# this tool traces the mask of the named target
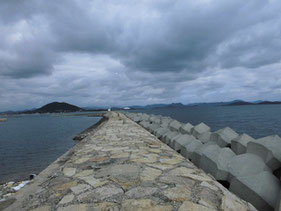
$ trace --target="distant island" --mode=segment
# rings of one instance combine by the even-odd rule
[[[236,100],[234,101],[233,101],[227,104],[224,105],[227,106],[236,106],[251,105],[264,105],[277,104],[281,104],[281,101],[268,101],[252,102],[248,102],[240,100]]]
[[[136,105],[120,107],[85,107],[84,108],[64,102],[53,102],[45,105],[39,108],[32,109],[19,111],[12,111],[0,112],[0,114],[8,115],[19,114],[23,114],[46,113],[62,113],[79,112],[88,111],[86,112],[97,111],[106,111],[110,108],[113,110],[141,110],[173,108],[197,107],[216,106],[236,106],[257,105],[262,105],[281,104],[281,101],[261,101],[249,102],[241,100],[233,100],[235,101],[226,102],[196,103],[184,104],[180,103],[162,104],[153,104],[141,106],[140,105]]]
[[[263,101],[249,102],[241,100],[236,100],[228,102],[223,102],[199,103],[195,103],[187,104],[185,105],[181,103],[163,104],[155,104],[143,106],[130,106],[130,109],[150,109],[169,108],[179,108],[188,107],[192,107],[215,106],[235,106],[254,105],[264,105],[277,104],[281,104],[281,101]],[[114,109],[117,110],[117,108]]]
[[[77,112],[84,111],[84,109],[80,108],[80,107],[63,102],[53,102],[48,104],[47,104],[38,109],[33,110],[24,112],[25,113],[60,113]]]
[[[240,100],[236,100],[236,101],[231,102],[227,104],[224,105],[227,106],[235,106],[250,105],[256,105],[256,103],[248,102]]]
[[[281,101],[264,101],[257,104],[263,105],[262,104],[266,105],[267,104],[281,104]]]

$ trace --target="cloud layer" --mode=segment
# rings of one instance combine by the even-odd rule
[[[281,96],[281,68],[281,2],[277,0],[250,0],[246,2],[241,0],[232,1],[214,0],[182,1],[145,0],[141,1],[114,0],[76,1],[61,2],[55,1],[32,0],[28,1],[0,1],[0,81],[0,110],[15,109],[41,105],[54,100],[65,101],[83,106],[122,105],[180,102],[187,103],[205,101],[222,101],[236,99],[255,100],[259,99],[278,100]]]

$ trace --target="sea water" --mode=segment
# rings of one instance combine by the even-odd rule
[[[37,115],[34,114],[30,115],[23,115],[8,117],[8,121],[4,122],[0,122],[0,184],[7,181],[12,181],[25,179],[31,174],[35,173],[36,174],[43,170],[60,156],[72,147],[76,143],[72,140],[75,135],[94,124],[98,122],[100,118],[96,117],[74,116],[55,116],[48,114],[43,114]]]
[[[147,110],[135,110],[130,112],[140,112],[144,113],[160,115],[164,116],[168,116],[181,122],[186,123],[188,122],[194,125],[198,124],[203,122],[211,128],[212,132],[225,127],[230,127],[234,130],[239,133],[246,133],[254,138],[259,138],[270,135],[277,134],[281,137],[281,105],[247,105],[245,106],[191,106],[179,108],[163,108]]]
[[[28,115],[11,117],[5,122],[0,122],[0,183],[15,180],[24,179],[33,173],[38,173],[44,169],[51,163],[72,147],[75,143],[72,139],[75,135],[99,121],[100,118],[94,117],[72,116],[68,117],[62,116],[44,115]],[[277,134],[281,137],[281,105],[248,105],[246,106],[200,106],[177,108],[163,108],[147,110],[132,110],[129,112],[138,112],[168,116],[184,123],[189,122],[194,125],[203,122],[210,126],[212,131],[218,130],[227,126],[239,133],[246,133],[255,138],[258,138],[270,135]]]

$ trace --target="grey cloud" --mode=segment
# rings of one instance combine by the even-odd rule
[[[20,1],[14,0],[4,0],[0,2],[0,18],[1,18],[0,22],[2,22],[5,24],[11,24],[20,20],[24,19],[28,19],[37,14],[38,10],[42,4],[42,0],[32,0],[28,1],[24,0]]]
[[[44,49],[50,52],[86,52],[94,54],[107,54],[119,60],[130,69],[151,72],[176,72],[186,70],[190,72],[204,71],[207,67],[221,65],[229,68],[237,66],[248,67],[257,67],[280,60],[280,43],[280,31],[272,32],[274,25],[276,29],[280,28],[280,16],[278,12],[281,6],[278,1],[242,1],[225,2],[220,0],[207,3],[197,2],[183,2],[177,1],[173,3],[166,1],[159,3],[139,3],[126,5],[125,2],[118,3],[111,1],[103,1],[83,2],[73,1],[62,4],[51,0],[45,5],[42,1],[34,2],[30,10],[26,1],[20,4],[18,2],[2,3],[1,8],[6,11],[1,17],[8,19],[7,11],[14,12],[15,8],[20,9],[20,13],[12,17],[13,21],[22,19],[31,20],[43,18],[44,22],[40,23],[49,26],[47,34],[37,34],[43,42],[38,42],[36,46],[30,46],[28,42],[22,44],[27,51],[25,52],[26,62],[17,64],[12,61],[7,60],[8,65],[14,63],[7,69],[14,73],[10,75],[15,77],[21,68],[24,73],[28,68],[32,69],[29,65],[25,68],[26,63],[34,58],[33,51],[43,53]],[[52,67],[56,62],[54,54],[47,54],[42,57],[42,66],[38,65],[37,70],[44,72]],[[50,35],[55,43],[46,45],[44,41]],[[265,30],[261,36],[256,35],[257,30]],[[148,11],[148,17],[143,16],[142,9]],[[224,46],[223,53],[217,52],[220,46]],[[251,26],[263,25],[257,29]],[[17,50],[18,54],[23,55],[21,51]],[[18,78],[23,76],[20,72]],[[33,75],[27,73],[27,77]]]
[[[1,68],[0,74],[4,75],[5,76],[9,76],[15,78],[24,78],[31,77],[36,75],[47,74],[52,70],[52,65],[56,60],[55,54],[51,52],[47,52],[46,50],[40,51],[40,49],[26,49],[29,51],[25,51],[21,53],[19,52],[18,52],[10,56],[13,58],[5,59],[1,59],[0,57],[0,70]]]
[[[219,0],[177,1],[113,1],[73,1],[62,2],[56,1],[29,0],[31,1],[0,1],[0,78],[21,85],[24,89],[19,88],[13,89],[5,82],[0,92],[6,92],[5,99],[13,93],[20,92],[18,100],[31,95],[41,103],[51,99],[60,98],[67,100],[82,99],[82,104],[126,104],[183,101],[188,102],[206,100],[224,100],[228,92],[239,98],[240,89],[249,91],[250,98],[259,97],[254,92],[264,93],[265,89],[261,88],[261,79],[267,78],[266,85],[268,90],[274,90],[274,96],[278,96],[278,82],[271,82],[279,73],[276,69],[280,68],[281,52],[281,2],[277,0],[250,0],[246,2],[242,0],[230,1]],[[244,75],[252,79],[245,77],[243,82],[239,79]],[[98,61],[99,56],[107,57]],[[89,64],[84,57],[89,57]],[[73,56],[65,58],[69,53]]]
[[[53,48],[53,39],[50,31],[45,19],[46,18],[38,17],[33,19],[21,19],[14,23],[10,23],[4,24],[0,22],[0,32],[2,36],[0,42],[0,75],[2,75],[14,78],[27,78],[32,77],[37,75],[48,74],[52,71],[53,65],[59,61],[59,54]]]
[[[222,51],[221,51],[219,56],[219,60],[223,67],[228,67],[239,66],[251,68],[257,68],[269,64],[275,63],[281,61],[281,55],[280,51],[281,47],[281,16],[279,16],[275,19],[271,20],[258,24],[247,29],[242,32],[238,33],[238,36],[233,37],[221,44]]]

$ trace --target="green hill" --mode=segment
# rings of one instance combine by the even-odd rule
[[[74,105],[69,104],[64,102],[54,102],[47,104],[38,109],[35,110],[31,113],[57,113],[72,112],[83,111],[83,109]]]

